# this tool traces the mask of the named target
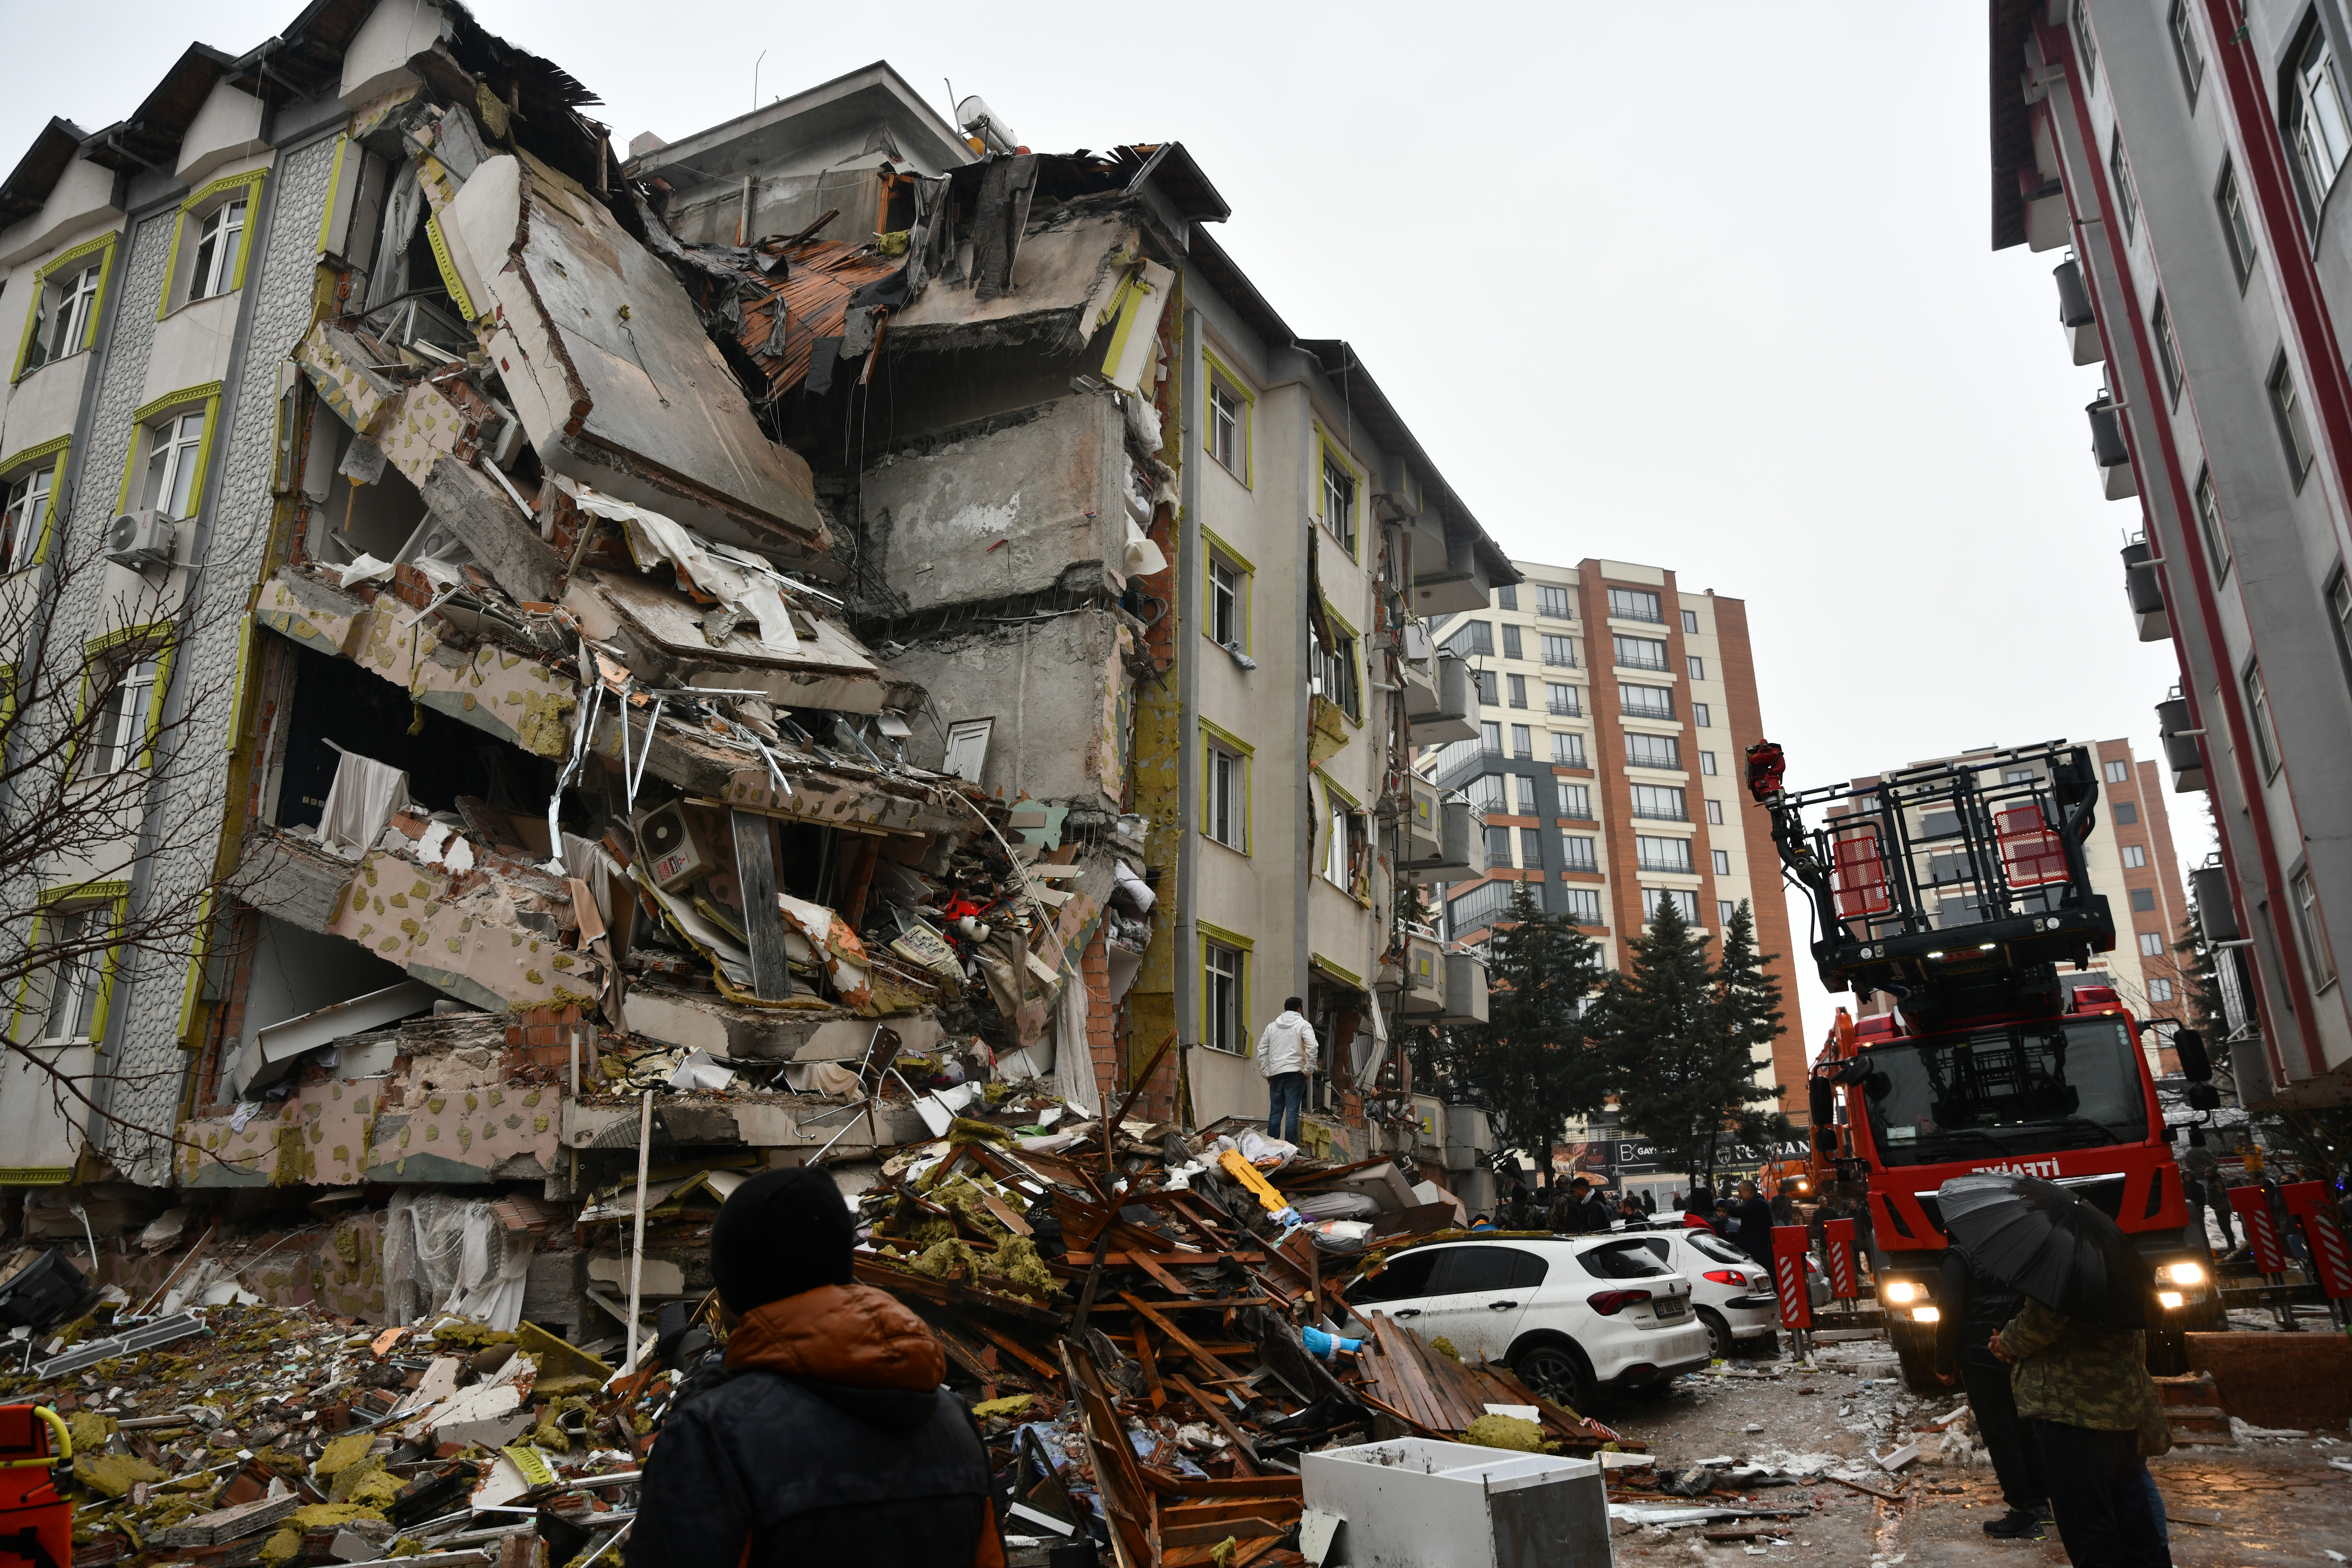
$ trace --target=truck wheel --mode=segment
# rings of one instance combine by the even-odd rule
[[[1902,1323],[1891,1323],[1888,1328],[1889,1337],[1896,1352],[1906,1384],[1914,1394],[1940,1394],[1949,1392],[1936,1375],[1933,1333],[1922,1334]]]

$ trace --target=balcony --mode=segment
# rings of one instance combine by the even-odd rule
[[[1411,808],[1404,824],[1405,837],[1403,853],[1408,859],[1433,859],[1442,852],[1442,845],[1439,824],[1441,816],[1440,792],[1433,781],[1412,776],[1409,783]]]
[[[2030,251],[2039,252],[2062,247],[2073,242],[2073,233],[2063,185],[2055,176],[2044,177],[2037,163],[2014,171],[2025,211],[2027,241]]]
[[[1439,744],[1476,739],[1478,733],[1473,703],[1473,685],[1467,663],[1460,658],[1440,653],[1430,660],[1430,683],[1426,688],[1409,679],[1405,683],[1406,713],[1412,740],[1414,744]]]
[[[1404,961],[1404,981],[1400,996],[1400,1010],[1404,1016],[1429,1019],[1443,1012],[1444,998],[1444,954],[1441,942],[1415,931],[1407,936]]]
[[[1580,702],[1572,695],[1565,700],[1557,698],[1548,699],[1547,710],[1549,715],[1560,717],[1582,717],[1582,710]]]
[[[1444,1002],[1437,1022],[1454,1025],[1485,1024],[1489,1018],[1486,971],[1483,960],[1472,953],[1451,952],[1444,955]]]
[[[1481,827],[1467,802],[1444,801],[1438,803],[1436,816],[1436,850],[1426,855],[1409,848],[1417,858],[1402,862],[1399,868],[1408,880],[1417,884],[1465,880],[1486,874],[1486,865]]]
[[[2229,876],[2226,867],[2218,861],[2193,868],[2189,875],[2200,935],[2208,946],[2242,938],[2231,893]]]
[[[1426,617],[1487,609],[1494,584],[1478,552],[1479,537],[1473,529],[1444,525],[1444,548],[1442,553],[1428,551],[1426,519],[1416,541],[1412,604],[1415,614]]]
[[[2148,642],[2166,640],[2172,635],[2161,579],[2158,571],[2153,545],[2144,541],[2126,545],[2121,552],[2125,565],[2126,595],[2135,620],[2139,640]]]
[[[2102,476],[2103,493],[2108,500],[2126,499],[2139,493],[2121,419],[2121,407],[2104,395],[2085,406],[2093,437],[2095,458]]]
[[[2209,788],[2200,741],[2205,731],[2193,725],[2187,699],[2176,694],[2156,705],[2159,739],[2168,764],[2173,773],[2174,793],[2201,792]]]
[[[2105,355],[2094,309],[2078,261],[2069,260],[2061,265],[2054,272],[2060,300],[2060,321],[2068,334],[2074,364],[2085,365],[2102,362]]]

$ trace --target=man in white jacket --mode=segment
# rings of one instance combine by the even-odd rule
[[[1256,1065],[1270,1085],[1267,1136],[1297,1142],[1307,1086],[1307,1068],[1317,1057],[1319,1046],[1311,1025],[1302,1015],[1303,999],[1293,995],[1285,1000],[1284,1011],[1264,1029],[1257,1044]]]

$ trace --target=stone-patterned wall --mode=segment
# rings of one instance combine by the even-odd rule
[[[210,878],[230,770],[225,734],[230,722],[242,615],[231,614],[263,574],[271,522],[277,392],[275,367],[310,328],[316,288],[316,240],[328,192],[334,142],[330,136],[293,152],[273,170],[274,207],[262,254],[249,273],[251,326],[233,407],[224,407],[210,461],[221,477],[211,510],[205,607],[174,657],[173,700],[202,704],[154,797],[159,842],[175,847],[152,868],[146,899],[167,902],[195,900]],[[116,991],[115,1081],[109,1109],[116,1118],[156,1131],[144,1138],[116,1124],[97,1139],[129,1179],[163,1185],[172,1180],[171,1135],[188,1065],[176,1037],[186,980],[186,955],[142,954]],[[135,404],[170,237],[168,219],[142,225],[131,268],[136,280],[123,300],[125,332],[142,338],[135,381],[119,344],[99,416],[98,466],[75,500],[77,527],[100,527],[98,514],[114,500],[110,485],[100,497],[90,478],[120,474],[131,432],[116,387],[127,381]]]

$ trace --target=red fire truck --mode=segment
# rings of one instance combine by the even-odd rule
[[[1816,1183],[1865,1184],[1879,1298],[1908,1384],[1932,1392],[1937,1271],[1946,1247],[1936,1193],[1945,1179],[1972,1172],[2015,1171],[2067,1185],[2114,1218],[2149,1260],[2155,1280],[2149,1361],[2165,1372],[2183,1366],[2181,1334],[2217,1326],[2222,1317],[2205,1246],[2188,1234],[2185,1198],[2137,1023],[2110,984],[2067,981],[2114,947],[2115,925],[2105,897],[2093,892],[2084,850],[2098,800],[2098,773],[2088,748],[2063,743],[1975,753],[1848,784],[1792,793],[1782,788],[1782,752],[1767,741],[1748,749],[1750,793],[1769,815],[1780,858],[1815,908],[1814,958],[1825,986],[1854,994],[1871,1010],[1857,1020],[1843,1010],[1809,1082]],[[2189,1059],[2183,1072],[2201,1082],[2207,1065]]]

